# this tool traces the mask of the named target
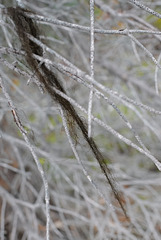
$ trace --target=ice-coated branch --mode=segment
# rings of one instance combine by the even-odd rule
[[[94,4],[95,4],[94,0],[90,0],[90,75],[93,80],[94,76],[94,55],[95,51],[94,40]],[[93,101],[93,91],[92,86],[91,84],[91,88],[89,96],[88,109],[88,137],[91,137],[91,127],[92,129],[91,123],[92,125],[91,121],[91,117]]]

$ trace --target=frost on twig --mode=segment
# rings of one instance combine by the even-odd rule
[[[94,55],[95,51],[94,40],[94,2],[95,4],[94,0],[90,0],[90,75],[93,80],[94,76]],[[91,127],[92,129],[91,122],[91,118],[93,97],[93,91],[92,86],[91,84],[91,88],[89,96],[88,111],[88,137],[91,137],[91,130],[92,132]]]

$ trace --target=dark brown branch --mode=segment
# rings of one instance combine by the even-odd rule
[[[121,200],[120,194],[117,190],[115,185],[115,181],[113,179],[111,171],[108,167],[103,156],[99,150],[93,138],[89,138],[86,125],[79,116],[76,111],[72,105],[69,101],[65,99],[54,91],[53,87],[66,94],[66,93],[60,82],[54,73],[46,67],[43,62],[40,67],[39,61],[33,58],[33,54],[40,55],[38,56],[43,56],[43,49],[38,45],[28,38],[27,34],[31,35],[35,38],[39,39],[39,30],[35,22],[29,17],[28,17],[26,13],[27,11],[19,7],[16,8],[7,8],[7,12],[9,16],[13,21],[15,25],[18,36],[22,45],[23,50],[26,52],[26,60],[31,69],[34,71],[39,80],[44,86],[47,91],[54,100],[59,104],[60,104],[63,110],[67,114],[65,115],[69,117],[77,124],[81,131],[90,148],[97,160],[99,164],[101,169],[110,185],[115,197],[118,201],[126,217],[128,218],[124,207]]]

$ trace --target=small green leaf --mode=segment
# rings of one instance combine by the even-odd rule
[[[40,164],[43,166],[45,162],[45,158],[41,157],[39,159]]]
[[[149,198],[147,196],[141,195],[139,193],[138,198],[142,200],[147,200]]]
[[[95,6],[94,9],[94,15],[97,17],[95,18],[100,18],[102,16],[103,12],[101,9]]]
[[[34,113],[31,113],[29,116],[29,121],[31,122],[35,122],[36,121],[36,117]]]
[[[49,120],[53,127],[57,126],[56,125],[56,123],[53,117],[51,116],[49,116]]]
[[[99,113],[95,115],[98,119],[101,119],[101,115]]]
[[[110,160],[108,159],[104,159],[104,161],[108,166],[110,164]]]
[[[49,133],[46,137],[46,141],[50,143],[55,143],[56,141],[56,137],[55,132],[53,132]]]
[[[60,115],[58,115],[57,118],[60,123],[62,123],[62,119]]]
[[[64,6],[69,7],[73,7],[77,5],[77,1],[70,1],[72,2],[64,3]]]
[[[159,29],[160,31],[161,29],[161,19],[157,19],[157,20],[153,22],[153,26]]]

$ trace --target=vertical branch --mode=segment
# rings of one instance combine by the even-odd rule
[[[90,0],[90,40],[91,38],[90,45],[90,75],[93,80],[94,77],[94,50],[95,52],[94,43],[94,0]],[[92,110],[93,94],[93,88],[91,88],[89,96],[88,111],[88,137],[91,137],[91,116]],[[93,85],[94,84],[90,85],[93,86]]]
[[[159,91],[158,80],[158,72],[159,68],[156,64],[155,73],[155,90],[157,95],[159,95]],[[158,61],[158,65],[159,65],[161,58],[161,54],[160,54],[157,61]]]

